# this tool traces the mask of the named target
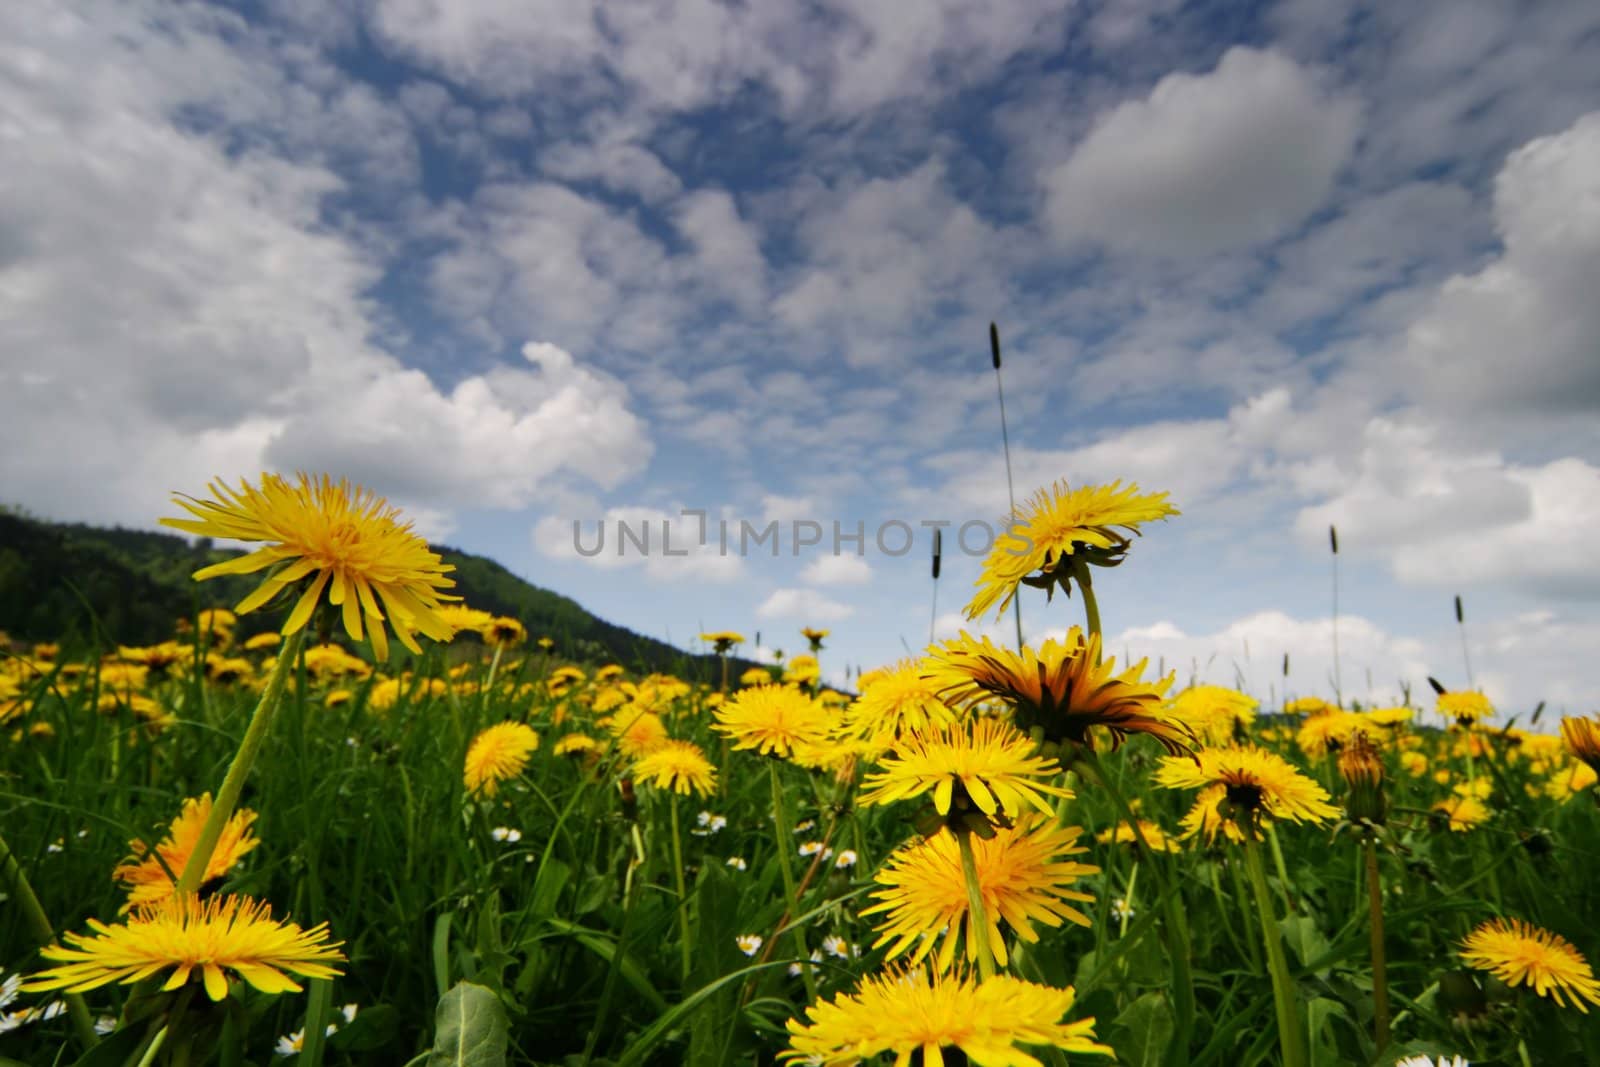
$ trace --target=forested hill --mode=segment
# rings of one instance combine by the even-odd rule
[[[239,553],[169,534],[43,521],[0,508],[0,630],[24,641],[62,641],[80,645],[97,639],[101,646],[151,644],[173,636],[174,621],[207,607],[232,607],[258,583],[256,578],[228,576],[197,584],[190,577],[195,570]],[[492,560],[438,545],[433,548],[455,567],[456,593],[470,606],[521,620],[532,638],[551,636],[559,656],[586,663],[616,662],[638,671],[663,671],[710,680],[720,674],[713,656],[696,655],[598,618],[571,599],[530,584]],[[275,627],[282,621],[276,612],[265,611],[240,618],[241,637]],[[755,664],[737,660],[735,674]]]

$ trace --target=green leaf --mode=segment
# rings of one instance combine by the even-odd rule
[[[1328,953],[1329,943],[1319,928],[1315,919],[1302,915],[1295,915],[1283,919],[1280,924],[1285,943],[1293,953],[1302,969],[1315,962]]]
[[[436,1038],[426,1067],[504,1067],[508,1043],[508,1021],[504,1007],[497,996],[488,987],[459,981],[439,1002],[436,1012]]]
[[[331,1016],[332,979],[310,979],[309,984],[308,1003],[302,1047],[297,1067],[321,1067],[323,1051],[326,1040],[326,1027]]]
[[[1172,1006],[1163,992],[1150,992],[1139,997],[1112,1022],[1113,1039],[1111,1043],[1117,1052],[1119,1062],[1137,1067],[1154,1067],[1162,1063],[1175,1028]]]
[[[147,1035],[146,1029],[134,1027],[119,1030],[103,1039],[75,1062],[74,1067],[120,1067],[136,1050]]]
[[[401,1023],[401,1013],[393,1006],[386,1003],[362,1007],[354,1020],[341,1026],[329,1040],[329,1047],[341,1051],[369,1051],[384,1047],[395,1039]]]

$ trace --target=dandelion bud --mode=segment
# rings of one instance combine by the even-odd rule
[[[1365,734],[1359,730],[1352,733],[1340,752],[1337,764],[1347,786],[1345,802],[1347,812],[1353,821],[1382,826],[1385,817],[1384,766],[1379,752]]]

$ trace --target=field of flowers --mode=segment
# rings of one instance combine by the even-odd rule
[[[1178,514],[1163,495],[1122,486],[1041,489],[988,559],[967,617],[1006,620],[1014,597],[1048,591],[1067,636],[1017,648],[965,634],[856,679],[856,694],[825,687],[829,635],[805,630],[810,650],[770,669],[686,679],[568,660],[555,642],[454,600],[441,561],[382,500],[339,481],[270,477],[179,501],[178,530],[253,543],[256,551],[200,572],[257,574],[262,586],[245,601],[174,622],[173,640],[149,647],[71,648],[0,641],[0,1064],[597,1065],[793,1063],[1230,1065],[1600,1064],[1597,886],[1600,882],[1600,718],[1534,725],[1463,689],[1416,707],[1337,707],[1325,693],[1268,708],[1251,695],[1120,664],[1101,653],[1094,569],[1136,563],[1132,536]],[[237,614],[272,613],[282,630],[235,641]],[[725,663],[744,638],[732,632],[701,635]]]

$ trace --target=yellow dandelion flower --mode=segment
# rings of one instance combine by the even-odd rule
[[[1564,717],[1561,722],[1561,735],[1572,755],[1600,774],[1600,715],[1590,717]]]
[[[87,992],[112,983],[133,983],[173,969],[161,989],[169,991],[182,987],[197,970],[207,994],[213,1002],[226,999],[229,972],[263,993],[299,992],[302,987],[291,978],[332,978],[342,973],[330,964],[344,961],[339,942],[327,944],[328,930],[325,922],[307,931],[292,922],[272,919],[270,905],[233,895],[202,901],[187,893],[138,910],[123,925],[111,926],[94,919],[87,920],[94,935],[64,934],[65,945],[52,945],[40,950],[43,958],[62,964],[31,976],[22,988],[29,991]]]
[[[790,1048],[779,1055],[781,1062],[846,1067],[883,1054],[894,1054],[896,1067],[907,1067],[914,1059],[933,1067],[945,1063],[943,1050],[958,1048],[969,1062],[987,1067],[1039,1067],[1039,1060],[1017,1046],[1056,1048],[1068,1053],[1114,1055],[1110,1047],[1094,1042],[1094,1018],[1062,1022],[1076,1001],[1073,988],[1055,989],[1003,974],[980,981],[968,974],[928,975],[920,969],[896,970],[863,978],[853,992],[841,992],[830,1002],[820,1001],[807,1008],[807,1022],[789,1019]]]
[[[875,672],[871,682],[863,680],[860,694],[845,713],[844,726],[847,731],[861,737],[886,737],[891,739],[904,733],[953,722],[956,714],[940,699],[935,681],[924,676],[920,664],[907,658],[887,669]]]
[[[1461,957],[1469,966],[1492,973],[1510,986],[1530,985],[1540,997],[1549,997],[1565,1008],[1569,997],[1572,1005],[1587,1015],[1585,1001],[1600,1006],[1600,985],[1582,954],[1561,936],[1517,919],[1498,918],[1479,925],[1464,941]]]
[[[437,608],[434,614],[440,619],[458,636],[463,633],[475,633],[481,636],[485,628],[490,625],[494,618],[489,612],[470,607],[463,603],[446,603]]]
[[[265,651],[275,649],[280,643],[281,639],[279,633],[269,631],[254,635],[245,641],[243,647],[245,651]]]
[[[112,872],[113,880],[125,883],[129,889],[129,897],[122,910],[159,903],[174,894],[177,878],[183,874],[213,807],[212,795],[207,791],[198,798],[186,799],[179,814],[153,852],[137,839],[129,843],[130,853]],[[241,859],[261,843],[250,830],[257,813],[248,809],[237,809],[225,824],[201,880],[202,886],[225,876]]]
[[[691,791],[707,797],[716,790],[716,771],[699,746],[687,741],[667,740],[653,751],[639,759],[633,766],[632,776],[664,789],[669,788],[682,795],[691,795]]]
[[[730,631],[716,631],[699,634],[700,640],[713,645],[714,653],[718,655],[726,655],[734,646],[745,643],[746,638],[741,634]]]
[[[1181,847],[1160,825],[1149,820],[1139,819],[1136,823],[1144,841],[1152,851],[1181,852]],[[1131,825],[1125,819],[1113,829],[1109,829],[1099,832],[1096,836],[1096,842],[1100,844],[1135,844],[1139,839]]]
[[[162,519],[162,524],[199,536],[268,543],[247,555],[196,571],[196,581],[226,574],[250,574],[273,568],[258,588],[235,607],[240,614],[252,611],[304,581],[304,587],[282,629],[285,634],[297,632],[307,624],[326,590],[329,604],[342,608],[343,625],[352,639],[360,641],[366,633],[380,662],[388,658],[387,622],[406,648],[421,653],[411,631],[442,641],[452,637],[451,629],[436,613],[442,601],[457,599],[443,592],[454,584],[445,574],[455,568],[445,565],[382,498],[347,481],[301,474],[295,486],[276,474],[263,474],[259,490],[243,479],[237,492],[221,481],[210,484],[215,500],[202,500],[180,494],[174,500],[195,519]]]
[[[1021,653],[996,646],[989,638],[975,639],[965,632],[932,650],[922,669],[947,701],[974,701],[993,696],[1013,705],[1018,726],[1026,730],[1041,726],[1047,739],[1087,745],[1089,727],[1104,727],[1118,746],[1131,733],[1147,733],[1174,754],[1186,753],[1196,744],[1189,727],[1165,714],[1162,705],[1173,676],[1151,685],[1141,680],[1146,660],[1118,674],[1114,657],[1101,661],[1100,635],[1087,636],[1074,626],[1063,641],[1047,640],[1036,650],[1025,646]]]
[[[1062,771],[1055,758],[1039,756],[1032,740],[1008,723],[997,719],[975,719],[902,737],[880,763],[880,770],[866,777],[859,803],[870,806],[909,799],[931,792],[938,814],[948,816],[954,807],[959,815],[976,809],[986,816],[1018,817],[1028,805],[1050,816],[1054,812],[1044,796],[1071,797],[1071,792],[1046,781]]]
[[[486,643],[490,645],[509,648],[521,645],[527,638],[526,629],[519,620],[508,616],[495,616],[480,630]]]
[[[1451,720],[1458,726],[1466,728],[1493,717],[1495,713],[1493,706],[1483,694],[1471,691],[1449,691],[1437,695],[1436,711],[1445,718]]]
[[[791,686],[764,685],[742,690],[714,711],[713,729],[733,740],[735,749],[755,749],[761,754],[788,758],[797,746],[822,744],[828,739],[831,717],[821,702]]]
[[[1296,744],[1308,758],[1319,759],[1331,752],[1338,752],[1350,735],[1362,728],[1362,718],[1359,714],[1335,710],[1307,718],[1302,724],[1296,735]]]
[[[558,756],[577,754],[598,750],[601,746],[599,742],[585,734],[573,733],[564,736],[557,741],[553,749],[554,754]]]
[[[791,684],[804,686],[813,684],[820,680],[820,666],[815,656],[803,653],[795,656],[790,659],[783,673],[783,682]]]
[[[1314,716],[1329,713],[1339,709],[1318,697],[1302,697],[1286,702],[1282,711],[1288,715]]]
[[[636,758],[653,752],[669,740],[668,731],[662,719],[656,714],[629,708],[620,711],[610,725],[618,751],[628,758]]]
[[[889,945],[887,958],[892,959],[910,951],[912,962],[919,962],[941,941],[934,968],[945,973],[955,956],[958,937],[965,942],[967,961],[976,961],[981,937],[986,941],[995,960],[1004,966],[1008,958],[1001,926],[1002,919],[1021,940],[1036,944],[1039,936],[1032,924],[1036,921],[1054,929],[1066,921],[1088,927],[1091,920],[1065,901],[1090,901],[1092,896],[1070,888],[1079,878],[1100,873],[1100,868],[1062,858],[1087,851],[1076,843],[1082,829],[1057,827],[1050,818],[1030,814],[1010,829],[1000,828],[991,839],[972,838],[976,871],[984,905],[986,929],[979,931],[971,910],[958,842],[953,834],[944,831],[900,847],[873,878],[883,887],[872,892],[875,903],[861,911],[862,916],[884,914],[874,948]]]
[[[1493,813],[1478,797],[1454,795],[1433,805],[1433,811],[1440,813],[1441,819],[1452,832],[1468,832],[1489,819]]]
[[[1243,824],[1259,840],[1259,827],[1264,821],[1278,819],[1317,824],[1339,815],[1325,790],[1278,755],[1254,745],[1201,750],[1196,758],[1165,757],[1155,776],[1156,783],[1167,788],[1198,788],[1202,791],[1183,823],[1186,838],[1203,833],[1209,843],[1221,829],[1234,841],[1244,840]]]
[[[744,671],[739,678],[739,686],[744,687],[753,687],[774,684],[773,671],[760,667],[753,667]]]
[[[997,618],[1007,610],[1019,584],[1029,579],[1050,589],[1060,579],[1059,570],[1076,555],[1095,565],[1115,565],[1131,545],[1127,534],[1138,535],[1140,524],[1181,514],[1167,502],[1168,493],[1141,494],[1136,483],[1123,487],[1120,480],[1108,486],[1087,486],[1071,489],[1064,480],[1039,491],[1014,513],[1007,530],[997,536],[976,583],[979,590],[965,610],[966,618],[975,619],[992,610]]]
[[[1260,702],[1234,689],[1212,685],[1195,685],[1181,692],[1171,701],[1170,710],[1172,717],[1188,725],[1208,745],[1224,745],[1243,738],[1255,719],[1255,710]]]
[[[464,785],[473,794],[491,797],[496,794],[499,783],[520,775],[539,743],[539,735],[526,724],[518,722],[502,722],[480,732],[471,743],[465,760]]]

